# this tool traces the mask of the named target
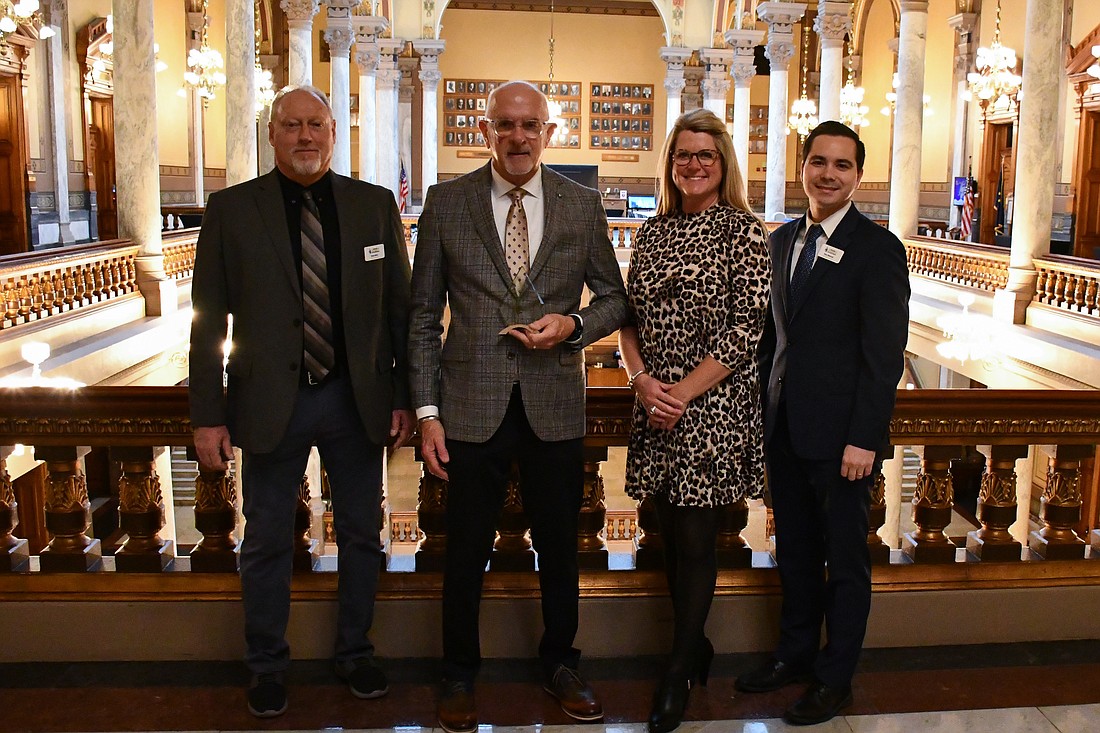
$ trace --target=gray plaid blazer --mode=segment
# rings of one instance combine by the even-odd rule
[[[608,228],[599,193],[542,166],[545,202],[544,236],[529,273],[532,283],[518,297],[512,293],[508,269],[492,213],[490,165],[430,188],[421,214],[413,269],[409,343],[410,388],[414,407],[437,404],[448,438],[472,442],[488,441],[502,422],[514,383],[520,384],[525,410],[534,432],[545,442],[579,438],[585,433],[583,353],[564,344],[547,351],[529,351],[511,336],[498,334],[505,325],[531,322],[548,313],[579,313],[584,320],[584,346],[616,331],[626,316],[626,298],[620,270],[608,237]],[[585,284],[591,292],[590,302],[582,310],[581,299]],[[444,305],[449,305],[449,326],[444,340]]]

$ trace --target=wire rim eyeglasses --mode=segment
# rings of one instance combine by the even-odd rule
[[[534,139],[539,137],[549,123],[536,119],[532,119],[521,121],[507,119],[495,120],[486,118],[487,125],[494,130],[497,135],[503,137],[511,135],[518,128],[521,130],[524,136],[530,139]]]

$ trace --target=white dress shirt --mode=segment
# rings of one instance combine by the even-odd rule
[[[541,163],[534,176],[521,186],[527,193],[521,200],[527,218],[529,247],[529,265],[533,262],[540,246],[545,226],[545,200],[543,191]],[[511,206],[511,199],[509,194],[516,186],[502,178],[495,166],[490,165],[492,177],[492,201],[494,220],[503,251],[508,212]]]
[[[813,222],[808,210],[806,216],[806,224],[799,233],[791,256],[788,275],[788,282],[792,277],[801,252],[804,246],[809,227],[815,224],[820,225],[824,231],[824,235],[819,237],[816,243],[814,263],[816,263],[833,232],[840,222],[847,214],[852,205],[849,200],[843,207],[820,222]]]

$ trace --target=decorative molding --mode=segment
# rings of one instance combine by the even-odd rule
[[[611,0],[592,0],[592,2],[580,4],[562,4],[554,3],[554,12],[590,15],[660,17],[654,5],[649,2],[638,2],[634,0],[625,0],[618,2]],[[531,12],[548,13],[551,5],[550,0],[528,0],[524,2],[495,2],[491,0],[455,0],[447,4],[447,9],[481,10],[496,10],[514,12]]]

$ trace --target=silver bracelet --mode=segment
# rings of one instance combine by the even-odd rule
[[[647,374],[647,370],[643,368],[628,376],[628,382],[627,387],[633,388],[636,379],[642,375]]]

